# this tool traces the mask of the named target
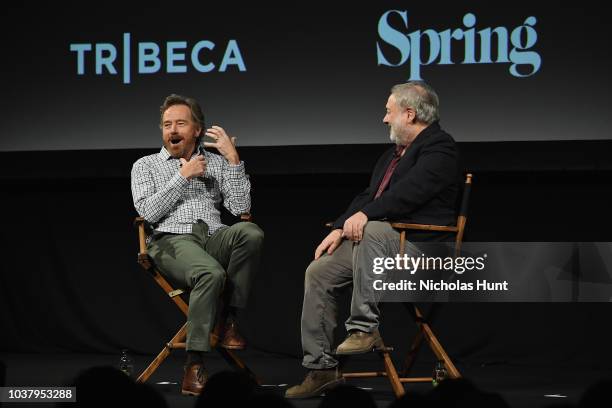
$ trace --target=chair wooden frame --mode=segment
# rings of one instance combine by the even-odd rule
[[[147,252],[146,240],[147,234],[147,224],[143,217],[136,217],[134,224],[138,231],[139,250],[138,257],[138,263],[153,277],[156,282],[186,316],[188,312],[188,305],[180,295],[186,293],[181,289],[175,289],[168,282],[159,272]],[[186,349],[186,322],[165,346],[155,358],[139,376],[136,381],[140,383],[146,382],[149,378],[158,368],[174,349]],[[216,336],[211,335],[211,347],[220,353],[220,354],[229,365],[236,369],[244,371],[259,383],[259,381],[256,376],[248,367],[241,358],[236,355],[232,350],[226,349],[221,347],[217,344],[219,340]],[[242,221],[250,221],[250,215],[244,214],[240,216]]]
[[[400,376],[389,354],[394,348],[386,347],[381,340],[382,346],[374,351],[379,352],[384,363],[384,371],[364,372],[350,372],[342,374],[344,378],[363,378],[384,377],[388,378],[394,393],[398,398],[405,394],[403,383],[432,382],[433,377],[409,377],[408,375],[415,362],[419,350],[424,339],[438,360],[443,361],[448,373],[448,377],[452,379],[462,378],[460,373],[443,347],[433,332],[428,321],[423,315],[417,306],[413,304],[406,304],[411,315],[417,325],[417,333],[412,342],[404,363],[404,367]],[[465,180],[461,203],[456,226],[445,226],[425,224],[403,223],[391,223],[392,227],[400,231],[400,256],[403,256],[407,231],[428,231],[446,233],[455,233],[455,256],[460,255],[464,232],[467,221],[467,211],[472,182],[472,174],[467,172]],[[430,317],[435,309],[436,303],[434,303]]]

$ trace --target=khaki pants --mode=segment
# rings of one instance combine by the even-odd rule
[[[379,323],[379,310],[375,295],[367,289],[372,287],[372,270],[374,257],[394,256],[399,253],[399,233],[386,222],[370,221],[366,225],[362,241],[355,243],[345,239],[331,255],[326,254],[310,264],[305,273],[305,288],[301,324],[303,356],[303,365],[310,369],[322,369],[335,367],[339,362],[331,355],[334,330],[337,324],[337,313],[336,296],[341,289],[353,286],[350,315],[345,324],[347,330],[358,330],[370,333],[377,328]],[[419,253],[418,248],[407,241],[405,250],[408,255]]]

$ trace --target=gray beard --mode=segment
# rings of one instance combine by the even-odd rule
[[[393,132],[394,131],[390,131],[389,136],[390,140],[397,145],[400,145],[401,143],[399,139],[397,137]]]

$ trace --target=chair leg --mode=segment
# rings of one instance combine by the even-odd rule
[[[433,332],[429,324],[417,306],[413,305],[409,310],[417,325],[418,330],[405,361],[405,367],[402,373],[403,377],[407,377],[409,371],[414,364],[419,349],[424,339],[438,360],[442,360],[449,374],[449,377],[454,379],[461,378],[461,375],[444,349]],[[434,304],[430,313],[430,318],[437,310],[437,304]]]
[[[390,356],[392,349],[387,347],[383,344],[378,348],[376,350],[383,361],[384,367],[384,371],[352,372],[344,372],[343,377],[348,379],[355,378],[364,378],[387,377],[390,383],[392,389],[396,397],[399,398],[405,394],[405,389]],[[344,357],[340,362],[341,366],[344,366],[349,356],[343,356]]]
[[[402,397],[405,393],[405,389],[400,380],[399,376],[390,356],[389,349],[382,344],[381,356],[383,360],[386,373],[396,398]]]
[[[186,328],[187,324],[185,323],[181,328],[175,335],[167,344],[157,356],[149,365],[140,375],[135,382],[143,383],[147,381],[149,377],[153,374],[170,353],[173,348],[172,345],[185,342],[186,336]]]
[[[176,334],[166,345],[158,355],[140,375],[136,381],[140,383],[146,382],[151,375],[152,375],[168,356],[173,349],[181,348],[181,349],[185,348],[186,330],[186,323]],[[220,347],[216,347],[216,349],[226,362],[235,369],[240,370],[245,372],[257,382],[257,384],[261,384],[257,377],[244,362],[243,360],[230,350]]]
[[[402,371],[402,377],[407,377],[415,362],[419,351],[422,344],[423,338],[422,326],[421,324],[424,320],[422,315],[420,311],[416,305],[412,303],[403,303],[403,305],[411,316],[413,320],[417,326],[417,331],[414,337],[412,342],[408,353],[404,361],[404,367]]]
[[[228,364],[234,368],[234,369],[242,371],[248,374],[257,384],[261,385],[260,381],[257,377],[244,362],[241,358],[236,355],[233,351],[221,347],[217,347],[216,349]]]
[[[461,378],[461,375],[444,349],[431,329],[428,323],[422,322],[422,329],[425,339],[434,353],[438,359],[443,361],[447,370],[449,374],[449,378],[456,379]]]
[[[410,349],[405,359],[404,363],[404,367],[402,371],[402,376],[407,377],[415,362],[418,352],[423,341],[423,337],[422,330],[419,324],[417,332],[410,347]]]

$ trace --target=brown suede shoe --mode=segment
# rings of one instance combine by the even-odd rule
[[[208,379],[208,374],[206,370],[202,364],[193,364],[186,368],[185,369],[185,374],[183,380],[181,392],[183,395],[187,395],[198,396],[202,391]]]
[[[349,355],[366,353],[382,346],[382,340],[377,329],[370,333],[364,332],[357,330],[352,331],[349,335],[337,348],[335,354],[338,355]]]
[[[321,396],[324,392],[341,384],[345,381],[342,374],[338,368],[331,368],[333,369],[314,370],[310,370],[301,384],[293,386],[286,390],[285,397],[288,398],[309,398]]]
[[[228,321],[230,322],[226,322],[223,339],[220,346],[227,349],[238,350],[243,350],[246,346],[246,342],[244,338],[240,334],[238,331],[236,322],[233,320]]]

